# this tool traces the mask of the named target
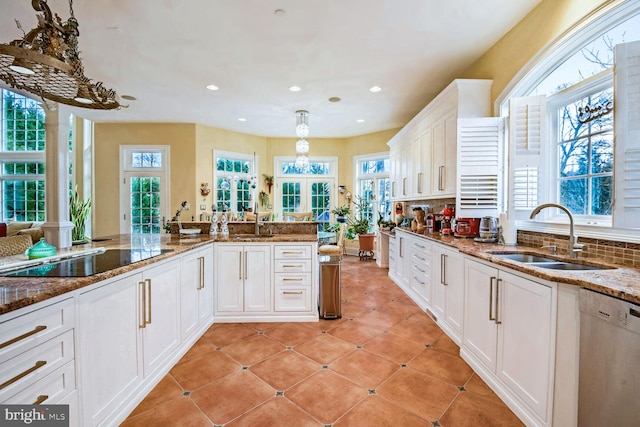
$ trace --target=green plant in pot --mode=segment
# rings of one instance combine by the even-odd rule
[[[336,221],[340,223],[342,223],[347,222],[347,221],[346,217],[351,214],[351,210],[348,203],[344,205],[335,208],[330,212],[335,215],[336,215]]]
[[[85,235],[86,223],[91,207],[91,201],[90,197],[85,200],[79,197],[77,186],[72,194],[71,194],[69,207],[70,215],[70,220],[74,225],[72,232],[72,239],[74,242],[85,241]]]
[[[354,197],[355,217],[350,217],[347,222],[348,226],[346,235],[348,239],[353,239],[358,235],[359,249],[359,254],[361,259],[371,259],[373,254],[375,234],[370,234],[371,229],[371,225],[369,221],[365,216],[365,213],[370,210],[370,206],[371,202],[359,196]]]

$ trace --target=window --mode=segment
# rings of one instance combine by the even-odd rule
[[[215,198],[216,208],[218,211],[227,210],[233,211],[239,214],[251,208],[254,201],[252,194],[252,189],[255,193],[257,173],[253,173],[253,156],[239,153],[217,151],[214,153],[215,159],[214,175],[215,189]]]
[[[165,146],[120,146],[122,166],[121,170],[123,189],[121,193],[121,209],[122,213],[121,232],[135,234],[160,234],[168,207],[169,147]]]
[[[337,157],[324,158],[318,157],[310,158],[308,166],[301,168],[295,165],[295,158],[275,158],[275,187],[274,208],[276,212],[276,217],[286,220],[288,212],[311,212],[311,220],[319,222],[317,230],[321,231],[331,223],[331,209],[335,204],[337,165]]]
[[[363,213],[364,217],[368,219],[372,227],[377,223],[378,219],[389,220],[391,212],[390,187],[389,171],[390,167],[388,153],[378,153],[378,154],[354,157],[354,169],[356,172],[356,195],[363,198],[366,202],[367,207]]]
[[[2,221],[45,221],[45,114],[38,102],[14,93],[4,90],[0,90],[2,119],[0,123],[1,137],[0,162],[0,179],[2,187]]]
[[[521,95],[541,95],[544,99],[540,117],[541,145],[536,157],[532,156],[531,145],[527,145],[529,161],[522,161],[526,156],[518,158],[517,151],[523,151],[517,140],[519,134],[529,138],[536,133],[530,127],[510,130],[510,193],[510,212],[515,212],[518,219],[528,219],[531,206],[549,201],[564,205],[573,213],[576,223],[596,225],[615,225],[614,188],[615,134],[613,109],[614,101],[614,49],[616,45],[640,39],[640,6],[627,3],[613,8],[561,42],[522,79],[518,82],[507,100],[516,103],[529,98],[515,98]],[[503,115],[515,116],[515,110],[507,113],[507,101],[502,106]],[[566,221],[566,216],[560,215],[557,220]],[[510,126],[515,127],[515,121],[510,117]]]

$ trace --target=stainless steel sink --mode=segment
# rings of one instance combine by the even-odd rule
[[[589,265],[590,264],[583,264],[558,260],[544,257],[538,255],[523,253],[494,253],[495,256],[506,259],[523,263],[532,266],[548,269],[569,271],[600,270],[613,269],[613,267]]]
[[[540,262],[557,262],[557,260],[535,255],[523,253],[507,253],[503,254],[495,254],[500,257],[511,260],[525,263]]]

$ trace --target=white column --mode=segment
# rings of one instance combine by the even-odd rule
[[[69,160],[68,137],[70,129],[69,122],[69,110],[63,106],[43,103],[46,115],[45,125],[46,145],[45,189],[46,215],[46,221],[42,226],[46,241],[57,248],[67,248],[72,246],[71,230],[75,227],[69,219]]]

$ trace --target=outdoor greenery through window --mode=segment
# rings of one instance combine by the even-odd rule
[[[371,227],[375,225],[379,219],[388,220],[391,212],[389,167],[389,161],[388,154],[379,154],[381,155],[365,156],[361,157],[356,160],[356,168],[357,174],[356,179],[358,187],[358,194],[365,202],[365,208],[363,212],[364,217],[369,220]]]
[[[6,90],[0,90],[1,102],[1,115],[2,119],[0,123],[1,139],[0,162],[0,179],[2,187],[2,221],[45,221],[45,166],[44,162],[45,138],[45,114],[38,102]]]
[[[243,154],[226,153],[217,155],[215,171],[216,194],[215,198],[216,206],[217,211],[230,210],[241,213],[252,207],[251,194],[251,169],[252,161],[251,157]]]
[[[566,206],[574,215],[583,216],[585,221],[596,223],[602,222],[598,218],[611,218],[613,207],[614,119],[613,111],[614,95],[612,76],[615,45],[640,39],[640,15],[636,15],[601,34],[594,34],[590,41],[578,49],[531,89],[529,95],[547,95],[550,106],[548,111],[552,125],[552,144],[556,144],[550,155],[555,158],[556,202]],[[597,110],[603,114],[589,116],[588,112]]]
[[[131,233],[158,234],[161,232],[161,196],[160,192],[161,188],[160,181],[160,177],[131,177],[131,220],[132,224]]]

